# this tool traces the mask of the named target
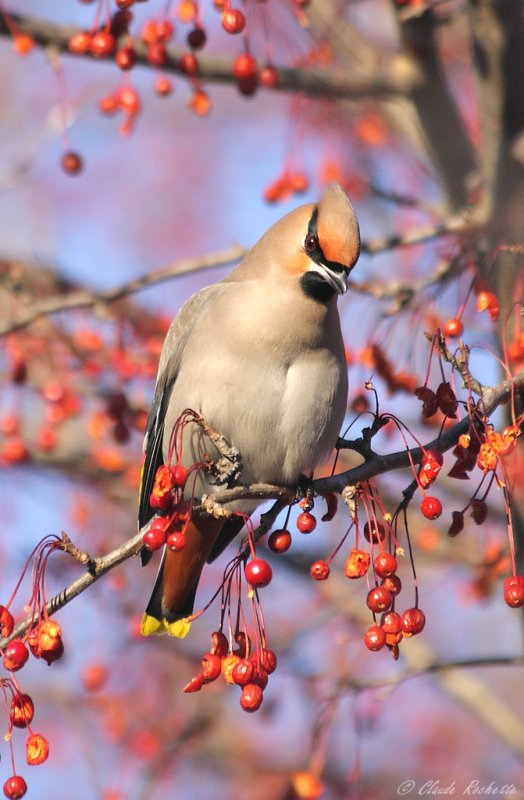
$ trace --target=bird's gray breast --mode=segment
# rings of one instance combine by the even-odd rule
[[[188,407],[202,414],[210,425],[228,438],[241,452],[243,467],[243,482],[295,483],[300,474],[313,468],[333,447],[343,421],[347,397],[347,373],[336,307],[330,319],[305,319],[304,310],[319,314],[312,308],[281,307],[278,296],[261,305],[256,299],[249,303],[249,292],[244,285],[241,291],[232,291],[231,296],[207,309],[193,329],[185,347],[167,411],[164,446],[166,456],[168,435],[181,412]],[[197,460],[206,446],[199,433],[188,433],[184,460]],[[241,306],[234,294],[240,294]]]

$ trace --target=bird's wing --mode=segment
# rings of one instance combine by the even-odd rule
[[[173,387],[177,377],[186,344],[193,328],[204,307],[223,292],[228,284],[218,283],[200,290],[187,301],[172,323],[165,340],[160,358],[155,392],[147,423],[144,441],[144,460],[140,487],[138,520],[139,528],[143,527],[155,513],[149,504],[149,499],[158,467],[163,463],[162,445],[164,436],[164,425],[166,412]],[[142,564],[147,563],[152,555],[147,551],[142,551]]]

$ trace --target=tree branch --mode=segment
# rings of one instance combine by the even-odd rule
[[[37,320],[64,311],[92,308],[97,309],[108,305],[147,288],[154,286],[179,276],[231,264],[241,259],[247,250],[237,245],[224,250],[195,258],[190,258],[177,261],[162,268],[152,271],[108,291],[98,293],[85,290],[79,290],[54,296],[48,299],[32,305],[14,321],[7,321],[0,325],[0,337],[25,328]]]
[[[468,204],[467,182],[469,177],[476,171],[477,165],[474,152],[455,102],[450,91],[438,48],[436,33],[438,21],[433,10],[429,8],[418,16],[407,19],[399,19],[402,40],[407,52],[417,64],[423,78],[412,91],[411,96],[429,147],[430,153],[444,186],[451,209],[455,212]]]
[[[340,688],[346,688],[352,691],[362,691],[390,686],[396,686],[412,678],[424,675],[445,672],[457,669],[466,669],[480,667],[503,666],[522,666],[524,662],[524,656],[504,656],[498,657],[494,656],[483,658],[474,658],[444,662],[436,661],[420,667],[408,667],[405,671],[374,679],[359,681],[348,679],[342,684]]]
[[[284,92],[299,92],[313,97],[358,99],[373,97],[384,97],[411,92],[418,81],[418,74],[411,61],[406,57],[396,56],[387,63],[374,70],[372,75],[356,75],[345,70],[310,68],[294,68],[278,67],[279,80],[275,89]],[[25,17],[7,12],[19,30],[30,35],[37,44],[45,48],[49,47],[76,57],[92,59],[91,54],[71,54],[68,49],[68,43],[71,36],[79,30],[75,27],[59,25],[35,18]],[[198,59],[200,67],[198,77],[208,82],[235,83],[232,67],[233,59],[203,54],[199,54]],[[167,47],[168,60],[163,67],[163,71],[188,77],[179,67],[179,61],[184,52],[181,48]],[[136,52],[138,65],[149,68],[153,68],[147,59],[147,48],[140,39],[131,39],[129,44]],[[10,35],[4,18],[0,17],[0,35]],[[113,56],[109,56],[96,61],[112,60]]]
[[[165,282],[173,278],[235,263],[245,256],[249,249],[234,245],[224,250],[193,258],[184,259],[154,270],[112,289],[102,292],[95,292],[84,289],[76,289],[55,295],[37,302],[32,299],[27,308],[14,319],[6,319],[0,322],[0,338],[24,329],[38,320],[61,312],[90,308],[96,311],[145,289]],[[361,251],[371,255],[402,247],[415,246],[442,236],[452,235],[467,238],[477,234],[482,229],[483,221],[472,213],[466,212],[449,219],[446,223],[423,227],[404,235],[381,238],[362,243]],[[354,291],[381,299],[405,299],[435,283],[441,283],[453,269],[453,262],[448,262],[431,276],[418,284],[403,285],[395,284],[378,286],[372,283],[349,282],[350,287]]]
[[[261,526],[264,531],[269,530],[281,510],[295,499],[297,493],[288,487],[280,487],[264,484],[255,484],[249,487],[241,486],[220,490],[210,496],[202,496],[200,504],[194,506],[194,513],[210,513],[216,517],[230,514],[223,506],[240,499],[277,500],[272,508],[261,517]],[[355,486],[361,482],[393,470],[410,467],[412,463],[419,463],[423,454],[423,448],[418,447],[383,456],[374,454],[362,464],[337,475],[312,481],[313,490],[318,494],[341,493],[346,486]],[[88,588],[107,572],[129,558],[137,555],[142,548],[143,535],[151,523],[150,521],[133,537],[106,555],[89,559],[88,570],[49,601],[46,606],[47,613],[51,616]],[[484,388],[476,408],[480,414],[488,416],[513,393],[524,391],[524,373],[493,387]],[[466,416],[440,436],[425,445],[425,450],[436,448],[443,453],[455,445],[459,436],[468,431],[471,423],[470,417]],[[34,620],[31,616],[16,625],[10,637],[0,640],[0,651],[11,639],[25,635]],[[73,552],[74,547],[66,537],[67,551]],[[84,562],[86,554],[82,554]]]

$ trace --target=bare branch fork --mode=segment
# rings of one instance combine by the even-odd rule
[[[386,472],[409,467],[420,462],[424,450],[436,448],[444,453],[455,445],[460,435],[468,431],[471,423],[470,415],[465,417],[435,439],[424,446],[385,455],[380,455],[370,451],[364,463],[342,473],[313,481],[313,489],[318,494],[341,493],[345,487],[356,485]],[[46,610],[49,615],[54,614],[87,589],[105,574],[128,559],[137,555],[143,547],[143,535],[150,523],[116,549],[101,557],[91,557],[74,546],[66,535],[62,536],[61,548],[87,567],[87,571],[47,602]],[[261,524],[258,534],[264,533],[270,529],[281,511],[296,499],[296,492],[288,487],[281,487],[264,484],[255,484],[248,487],[242,486],[219,490],[211,496],[203,496],[200,503],[194,507],[193,512],[222,516],[232,514],[224,506],[240,499],[277,500],[261,518]],[[493,387],[484,387],[475,409],[479,414],[488,418],[498,406],[504,403],[515,393],[524,393],[524,372]],[[0,649],[4,648],[11,639],[25,635],[33,621],[31,616],[16,625],[10,637],[0,640]],[[340,440],[338,446],[361,450],[358,443]]]

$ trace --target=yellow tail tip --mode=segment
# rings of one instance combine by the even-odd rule
[[[185,638],[189,632],[191,626],[191,622],[186,618],[184,618],[171,623],[164,619],[163,622],[164,629],[166,630],[169,635],[178,638]]]
[[[166,632],[171,636],[178,638],[184,638],[189,632],[191,624],[186,617],[171,623],[164,619],[160,620],[145,613],[141,622],[141,634],[146,637],[152,635],[159,635]]]

